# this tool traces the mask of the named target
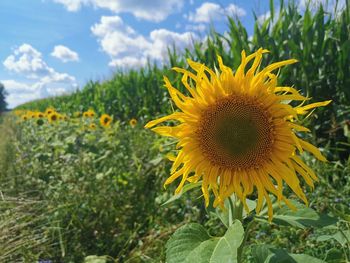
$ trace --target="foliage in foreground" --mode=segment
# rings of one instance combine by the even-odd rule
[[[0,250],[6,257],[4,261],[48,259],[69,262],[81,262],[86,258],[93,260],[93,255],[100,256],[101,261],[158,262],[164,261],[166,252],[172,244],[165,245],[173,231],[184,223],[190,221],[198,221],[210,231],[204,235],[218,241],[230,221],[230,215],[213,209],[205,210],[197,187],[191,190],[191,198],[186,191],[174,197],[164,206],[160,206],[170,197],[172,190],[164,191],[162,184],[169,171],[163,158],[169,150],[166,141],[157,139],[137,125],[133,128],[128,124],[114,123],[112,127],[107,129],[98,126],[96,118],[61,121],[51,124],[45,120],[45,124],[39,126],[34,118],[16,125],[14,117],[9,117],[1,127],[0,132],[6,139],[0,146],[0,180],[2,195],[0,202],[0,209],[4,215],[1,219],[3,241]],[[322,181],[308,198],[316,211],[330,214],[339,219],[338,225],[322,228],[315,228],[309,221],[318,221],[318,215],[302,208],[301,214],[282,216],[286,211],[282,209],[280,215],[284,224],[268,224],[264,215],[248,231],[247,241],[252,249],[244,251],[243,257],[249,262],[253,262],[256,250],[273,255],[269,247],[261,246],[267,243],[286,250],[275,250],[280,253],[304,254],[327,260],[327,262],[343,262],[349,243],[344,239],[339,239],[339,231],[348,231],[350,208],[346,202],[346,197],[350,195],[349,164],[331,163],[315,167]],[[97,129],[89,128],[92,122],[96,123]],[[18,223],[11,227],[12,222]]]
[[[159,142],[150,134],[138,126],[114,124],[109,129],[98,126],[98,118],[80,119],[50,123],[45,119],[42,125],[37,124],[36,118],[17,124],[10,133],[16,132],[14,137],[9,138],[7,148],[12,148],[7,153],[1,171],[0,182],[3,198],[1,206],[15,217],[20,213],[28,213],[24,205],[22,211],[17,212],[9,207],[4,207],[5,203],[20,195],[26,199],[44,203],[45,210],[37,210],[38,218],[45,218],[38,223],[28,220],[33,229],[41,229],[40,233],[34,235],[41,240],[45,240],[45,246],[39,243],[24,254],[21,245],[18,252],[14,248],[8,259],[14,261],[21,257],[28,261],[38,258],[48,258],[55,261],[80,262],[88,255],[105,255],[121,260],[128,256],[135,247],[141,245],[142,237],[146,237],[151,230],[156,236],[160,228],[168,228],[179,219],[179,215],[172,215],[169,209],[158,209],[163,199],[161,195],[161,182],[167,169],[160,161],[164,158],[158,154]],[[189,209],[184,203],[173,206],[181,211],[180,217],[184,220]],[[10,119],[5,125],[9,125],[16,120]],[[90,128],[91,123],[95,123],[97,128]],[[19,234],[18,239],[26,238]],[[26,234],[20,229],[19,233]],[[51,246],[47,246],[47,239]],[[10,239],[14,237],[6,235]]]

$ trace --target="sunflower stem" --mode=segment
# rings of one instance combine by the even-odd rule
[[[233,219],[236,219],[242,222],[243,216],[243,205],[241,201],[236,197],[235,196],[235,200],[234,207],[232,213]],[[232,203],[232,200],[231,201]]]
[[[232,218],[233,220],[237,219],[238,220],[243,224],[243,205],[239,198],[238,199],[235,195],[234,204],[232,199],[230,197],[229,200],[230,207]],[[247,225],[241,246],[238,248],[237,253],[237,261],[238,263],[242,263],[243,261],[243,253],[245,246],[245,244],[248,238],[250,231],[250,230],[255,223],[254,219],[252,219]]]
[[[245,246],[245,244],[247,240],[250,233],[251,228],[253,227],[256,222],[255,223],[254,217],[247,225],[247,227],[246,227],[242,243],[240,247],[238,248],[237,253],[237,261],[238,263],[242,263],[243,261],[243,253]]]

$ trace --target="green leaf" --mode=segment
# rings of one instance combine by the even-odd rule
[[[271,252],[269,249],[272,247],[268,245],[254,245],[252,248],[252,255],[255,260],[256,263],[264,263],[265,261],[271,253]]]
[[[332,225],[336,223],[337,219],[328,215],[324,214],[320,214],[311,208],[307,207],[304,205],[293,200],[291,200],[293,204],[297,207],[297,211],[290,210],[287,206],[284,206],[280,209],[276,211],[273,218],[273,222],[280,225],[290,225],[301,228],[305,228],[310,226],[317,227],[322,227]]]
[[[306,263],[304,262],[311,263],[326,263],[326,262],[320,259],[304,254],[289,254],[292,258],[294,261],[292,262],[301,263]],[[276,262],[275,260],[274,262]]]
[[[328,250],[326,256],[325,261],[329,263],[337,263],[345,261],[344,257],[343,256],[343,252],[339,249],[335,248],[331,248],[333,249]]]
[[[240,221],[236,220],[228,229],[225,234],[218,242],[214,250],[209,262],[212,263],[233,263],[237,262],[237,251],[241,244],[243,240],[244,236],[244,230],[242,225]]]
[[[173,195],[172,197],[162,204],[162,206],[166,205],[178,199],[185,193],[194,188],[201,186],[202,182],[203,181],[199,181],[199,182],[187,184],[183,187],[181,192],[178,194]]]
[[[106,263],[107,261],[107,256],[101,256],[92,255],[85,257],[84,262],[85,263]]]
[[[236,220],[228,229],[223,237],[219,238],[217,237],[211,238],[206,231],[201,225],[194,223],[188,224],[178,229],[166,244],[166,261],[169,263],[190,263],[194,262],[199,263],[233,263],[237,262],[237,251],[243,241],[244,233],[243,227],[240,221]]]
[[[332,235],[322,235],[317,238],[318,243],[319,242],[326,241],[332,239],[336,240],[341,246],[345,246],[346,243],[349,243],[350,245],[350,230],[347,230],[343,231],[339,231]]]
[[[275,262],[282,263],[306,263],[304,262],[311,263],[325,263],[325,261],[321,260],[305,254],[290,254],[284,250],[282,249],[274,248],[269,245],[257,245],[253,247],[253,249],[252,253],[256,263],[277,263]]]
[[[180,228],[173,234],[169,240],[166,245],[166,258],[168,263],[181,263],[185,262],[186,257],[197,247],[203,242],[209,239],[210,237],[206,231],[204,227],[199,224],[194,223],[190,223],[185,225]]]
[[[213,252],[219,240],[219,238],[213,238],[203,242],[192,251],[186,258],[185,263],[201,262],[202,263],[209,263]]]

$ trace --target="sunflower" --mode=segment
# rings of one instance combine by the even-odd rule
[[[36,112],[30,111],[27,113],[27,116],[29,116],[29,118],[33,119],[37,117],[36,114]]]
[[[56,111],[55,110],[55,109],[51,107],[47,108],[45,111],[45,115],[48,116]]]
[[[91,109],[89,109],[89,110],[83,113],[83,117],[92,118],[97,114]]]
[[[59,117],[59,116],[56,112],[52,112],[52,113],[48,115],[48,119],[50,123],[58,121]]]
[[[36,112],[36,117],[39,118],[44,118],[44,113],[40,112]]]
[[[26,114],[25,114],[21,116],[21,119],[24,121],[28,120],[28,118]]]
[[[112,117],[107,114],[103,114],[100,118],[100,122],[101,126],[105,127],[109,127],[112,121]]]
[[[149,122],[145,127],[150,128],[157,133],[165,136],[169,136],[177,139],[177,156],[169,157],[173,163],[170,176],[165,182],[166,186],[178,178],[182,177],[175,192],[180,193],[186,181],[195,182],[202,180],[202,190],[206,206],[208,206],[210,191],[214,193],[215,198],[212,206],[222,206],[225,199],[234,194],[240,199],[245,209],[249,211],[246,201],[247,196],[253,193],[255,188],[257,195],[257,214],[261,210],[264,200],[266,200],[270,221],[273,214],[272,203],[269,192],[277,197],[278,202],[283,201],[292,209],[296,209],[283,194],[283,186],[284,182],[292,189],[295,194],[307,204],[306,196],[301,188],[299,179],[302,178],[312,189],[317,178],[312,169],[305,164],[299,155],[305,150],[311,153],[319,160],[327,161],[316,147],[299,137],[299,132],[309,132],[307,128],[298,124],[298,115],[304,115],[314,108],[327,105],[330,101],[320,102],[302,106],[308,98],[301,95],[296,89],[277,85],[277,75],[272,72],[283,66],[298,62],[294,59],[277,62],[259,70],[263,54],[269,51],[261,49],[247,57],[243,50],[241,62],[235,73],[228,67],[224,65],[220,56],[218,56],[218,63],[221,72],[216,73],[204,65],[190,60],[187,62],[194,72],[179,68],[173,69],[183,74],[182,83],[191,96],[186,96],[178,90],[173,87],[168,79],[164,77],[165,85],[174,103],[181,111]],[[178,126],[154,126],[167,120],[174,120],[178,122]],[[295,107],[289,104],[292,100],[303,102]],[[251,61],[251,68],[246,67]]]
[[[134,118],[132,118],[129,122],[130,126],[133,128],[136,126],[137,122],[138,121]]]
[[[96,129],[96,125],[93,123],[92,122],[89,126],[90,129],[95,130]]]

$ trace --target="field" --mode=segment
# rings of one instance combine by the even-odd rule
[[[254,34],[251,39],[238,19],[228,18],[226,35],[220,35],[213,30],[205,43],[194,43],[195,48],[180,55],[169,46],[169,64],[162,66],[150,64],[144,69],[117,72],[108,80],[101,82],[90,82],[82,89],[72,94],[29,102],[0,117],[0,262],[179,262],[309,262],[328,262],[333,263],[350,262],[350,6],[340,12],[328,13],[320,7],[302,12],[293,4],[284,5],[282,0],[278,11],[271,4],[271,17],[262,23],[256,20]],[[239,203],[225,204],[225,209],[212,208],[213,196],[206,208],[200,185],[201,181],[186,184],[180,193],[173,194],[180,180],[163,187],[170,174],[171,164],[169,155],[175,152],[176,140],[158,135],[143,126],[150,121],[174,112],[176,107],[164,86],[163,76],[167,76],[174,87],[186,93],[180,74],[170,69],[176,67],[188,69],[187,58],[206,64],[210,69],[218,68],[217,54],[221,56],[225,65],[236,70],[241,62],[241,51],[251,54],[261,47],[268,49],[260,69],[274,62],[295,58],[298,63],[282,68],[278,73],[278,85],[293,87],[311,99],[309,103],[332,100],[331,104],[315,109],[312,114],[301,117],[300,123],[311,131],[302,137],[317,146],[328,161],[322,163],[306,152],[301,155],[302,159],[318,176],[314,189],[302,180],[301,185],[309,202],[308,206],[302,204],[294,190],[283,187],[283,195],[290,199],[299,210],[291,211],[286,206],[274,204],[274,217],[270,222],[265,202],[259,215],[255,211],[260,198],[255,191],[248,196],[252,206],[250,215],[243,212],[236,217],[229,212],[240,210]],[[103,113],[111,117],[108,123],[103,121]],[[232,245],[229,253],[223,240]]]

